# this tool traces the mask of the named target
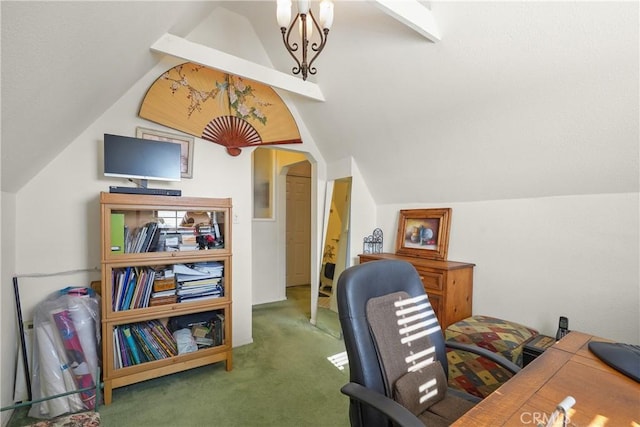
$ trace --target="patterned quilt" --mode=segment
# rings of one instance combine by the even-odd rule
[[[522,352],[524,344],[530,339],[538,334],[537,330],[512,322],[487,316],[473,316],[449,326],[445,331],[445,340],[475,345],[499,354],[510,360],[517,365],[522,366]],[[490,360],[472,353],[449,349],[447,353],[449,368],[449,386],[466,392],[482,398],[494,391],[511,377],[511,373]]]

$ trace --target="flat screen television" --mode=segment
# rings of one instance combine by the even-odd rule
[[[104,176],[121,177],[133,179],[141,179],[146,185],[146,180],[171,181],[181,181],[181,145],[174,143],[108,134],[104,134]]]

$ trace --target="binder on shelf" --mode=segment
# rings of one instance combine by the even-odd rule
[[[130,270],[130,274],[128,278],[128,283],[126,286],[125,292],[120,310],[126,310],[130,308],[131,301],[135,287],[136,281],[136,276],[135,271],[129,267],[126,269]]]
[[[110,229],[111,233],[111,241],[110,243],[111,253],[117,253],[121,254],[125,253],[125,217],[123,213],[111,213]]]

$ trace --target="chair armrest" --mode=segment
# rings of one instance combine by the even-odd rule
[[[504,357],[498,354],[481,347],[452,341],[445,341],[446,347],[458,350],[470,352],[484,357],[498,364],[513,374],[518,373],[521,369],[520,367]]]
[[[382,394],[374,391],[354,382],[350,382],[341,388],[341,392],[353,399],[377,409],[401,427],[424,427],[424,425],[415,415],[395,401]]]

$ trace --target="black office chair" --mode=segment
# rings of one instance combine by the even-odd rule
[[[446,356],[446,346],[483,355],[515,374],[520,370],[518,366],[501,356],[480,347],[445,341],[439,324],[415,268],[409,262],[394,260],[379,260],[347,268],[338,278],[337,291],[338,312],[349,362],[350,382],[340,390],[350,397],[350,420],[353,427],[390,426],[392,421],[399,426],[449,425],[478,402],[479,398],[448,388],[447,379],[448,366]]]

